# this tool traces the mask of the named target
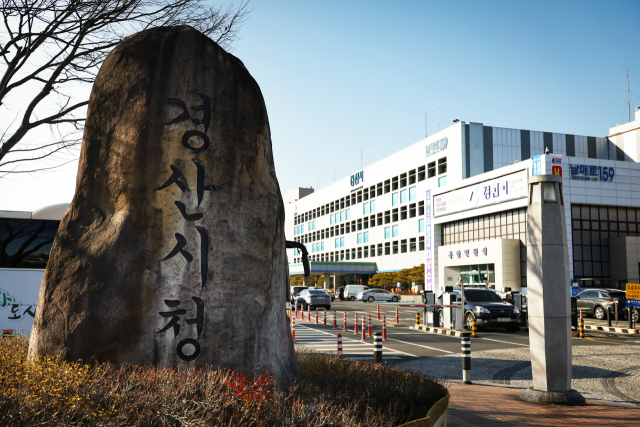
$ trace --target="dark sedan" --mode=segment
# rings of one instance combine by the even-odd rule
[[[468,330],[472,329],[473,320],[476,320],[477,326],[493,326],[504,327],[510,332],[516,332],[519,328],[519,311],[515,306],[502,300],[499,295],[491,290],[485,289],[469,289],[465,288],[465,302],[464,313],[465,323]],[[453,291],[456,295],[457,301],[461,301],[461,292],[460,288],[454,288]],[[444,318],[444,314],[441,308],[439,312],[441,325],[443,324]],[[438,299],[438,304],[442,303],[442,295]]]

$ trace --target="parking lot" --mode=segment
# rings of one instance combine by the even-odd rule
[[[315,311],[311,310],[311,320],[307,321],[307,312],[301,321],[299,312],[296,321],[296,338],[295,345],[297,349],[307,349],[324,353],[337,353],[337,334],[341,332],[343,339],[343,353],[345,358],[373,358],[373,338],[368,338],[362,343],[360,331],[356,336],[354,332],[354,316],[358,314],[358,327],[362,326],[362,315],[365,315],[367,322],[371,314],[372,332],[382,332],[382,317],[386,316],[387,340],[383,342],[383,359],[390,364],[395,364],[426,357],[444,356],[461,353],[460,338],[429,333],[410,329],[415,324],[416,312],[423,316],[422,307],[407,307],[402,304],[379,303],[381,320],[377,320],[377,303],[372,303],[340,301],[336,299],[327,313],[327,326],[323,327],[324,309],[318,309],[318,324],[315,324]],[[529,348],[528,332],[507,332],[503,329],[487,328],[478,330],[478,337],[472,339],[472,352],[491,350]],[[640,341],[640,335],[620,335],[602,332],[588,331],[586,338],[572,338],[573,346],[590,345],[614,346],[623,345],[637,345]],[[342,331],[345,311],[347,319],[347,332]],[[336,313],[338,330],[333,329],[334,309]],[[396,306],[399,312],[399,325],[395,324]]]

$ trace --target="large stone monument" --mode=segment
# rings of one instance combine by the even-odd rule
[[[283,204],[275,173],[267,112],[261,91],[241,61],[189,26],[155,28],[133,35],[120,43],[102,65],[91,94],[73,202],[60,225],[38,299],[38,307],[29,347],[29,356],[61,355],[64,359],[163,366],[220,366],[250,374],[275,373],[279,388],[284,388],[299,375],[285,309],[287,277]]]
[[[533,381],[533,386],[522,394],[522,399],[538,403],[569,404],[581,404],[585,399],[576,391],[571,389],[572,356],[569,284],[570,280],[566,225],[560,175],[539,175],[530,177],[527,230],[527,281],[529,336]]]

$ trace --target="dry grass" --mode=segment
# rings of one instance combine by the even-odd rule
[[[302,382],[298,389],[283,393],[275,391],[270,377],[265,375],[253,381],[227,370],[179,370],[167,368],[128,366],[112,369],[107,365],[88,365],[47,358],[37,361],[26,361],[28,339],[22,336],[0,339],[0,425],[5,426],[305,426],[390,426],[425,416],[432,404],[447,393],[442,384],[414,374],[396,371],[369,363],[347,361],[312,353],[298,353]]]

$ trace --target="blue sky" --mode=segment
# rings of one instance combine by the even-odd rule
[[[282,192],[300,186],[323,187],[338,179],[360,170],[362,147],[364,167],[424,138],[424,116],[427,111],[429,135],[437,131],[438,101],[440,105],[440,130],[452,124],[452,119],[481,122],[487,125],[604,137],[611,126],[627,121],[626,69],[630,73],[632,116],[634,106],[640,105],[640,1],[521,2],[313,1],[251,0],[250,8],[254,9],[240,34],[233,53],[243,61],[262,89],[269,114],[277,174]],[[52,203],[69,202],[73,195],[77,162],[61,170],[32,177],[24,176],[0,183],[0,209],[33,209]]]
[[[360,170],[360,151],[363,146],[365,167],[425,137],[424,115],[427,111],[429,135],[437,130],[438,100],[440,104],[440,129],[450,126],[454,118],[488,125],[604,137],[613,125],[627,121],[626,69],[631,74],[632,106],[640,104],[640,2],[451,2],[399,1],[299,2],[256,0],[251,2],[253,12],[233,53],[243,61],[262,88],[269,113],[277,173],[282,191],[300,186],[324,186],[333,182],[334,170],[338,179]]]

